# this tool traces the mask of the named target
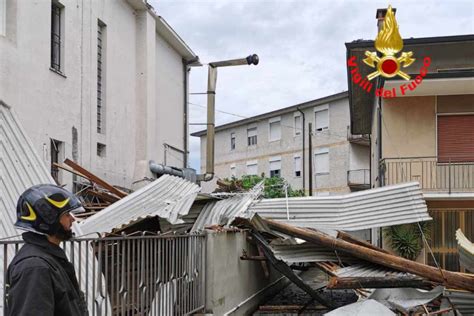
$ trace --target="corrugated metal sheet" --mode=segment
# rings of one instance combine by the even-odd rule
[[[332,316],[364,316],[368,315],[387,316],[393,316],[397,315],[388,308],[382,304],[376,301],[371,299],[365,300],[343,306],[323,315]]]
[[[388,288],[376,289],[369,297],[369,299],[374,299],[388,307],[404,311],[405,313],[409,313],[410,311],[417,308],[422,305],[426,304],[432,301],[438,297],[443,294],[444,288],[443,286],[438,286],[429,291],[422,291],[417,289],[409,288]]]
[[[412,277],[415,279],[420,279],[419,277],[413,274],[402,272],[384,267],[379,265],[364,264],[356,264],[341,268],[335,271],[336,277],[386,277],[398,277],[403,278]]]
[[[19,196],[28,188],[34,185],[44,183],[54,183],[53,179],[44,165],[34,150],[33,145],[21,127],[17,118],[7,105],[0,101],[0,197],[0,230],[0,235],[2,238],[19,235],[21,231],[16,230],[13,225],[16,220],[16,204]]]
[[[351,262],[355,260],[349,257],[339,253],[337,255],[335,251],[326,248],[320,247],[314,244],[306,243],[301,244],[282,244],[278,245],[270,244],[270,247],[273,253],[276,258],[285,262],[288,264],[298,263],[321,262],[328,262],[326,261],[335,262]]]
[[[449,290],[445,290],[444,295],[449,298],[449,299],[456,309],[461,312],[463,316],[468,315],[474,315],[474,293],[467,292],[461,291]]]
[[[458,244],[459,258],[461,266],[462,266],[472,272],[474,272],[474,244],[468,240],[466,236],[462,233],[461,229],[456,230],[456,237]]]
[[[334,229],[351,231],[431,220],[418,182],[413,182],[357,192],[339,196],[317,197],[308,197],[288,198],[288,212],[286,199],[264,199],[250,206],[250,211],[258,213],[260,216],[284,222],[296,226],[302,227]]]
[[[184,179],[169,175],[163,175],[158,179],[104,209],[83,221],[78,225],[82,235],[94,233],[109,233],[116,229],[122,228],[147,217],[158,216],[165,219],[172,224],[184,223],[180,218],[188,213],[200,189],[199,186]]]
[[[201,212],[192,229],[193,232],[201,230],[210,225],[228,225],[237,217],[245,217],[249,215],[246,212],[250,204],[261,195],[263,188],[263,181],[252,188],[249,192],[237,194],[232,197],[222,200],[207,203],[203,210]]]
[[[19,197],[26,189],[34,185],[45,183],[55,183],[46,167],[35,151],[32,143],[21,126],[18,119],[11,109],[0,100],[0,215],[0,238],[19,236],[23,232],[14,228],[13,224],[16,220],[16,204]],[[95,257],[91,247],[87,249],[83,248],[79,250],[76,246],[73,250],[77,253],[81,252],[80,260],[76,260],[74,264],[76,271],[81,270],[81,277],[79,281],[82,289],[84,289],[86,284],[92,284],[92,274],[86,274],[84,270],[88,265],[86,260],[89,260],[89,265],[98,265],[97,260],[94,264]],[[0,261],[4,261],[4,255],[3,251],[7,251],[7,264],[13,259],[15,252],[14,247],[6,247],[0,254]],[[92,291],[88,291],[89,310],[92,310],[94,302],[97,298],[92,296]],[[4,275],[0,272],[0,292],[3,292]],[[110,302],[107,297],[101,299],[104,304],[108,304],[108,314],[110,314]],[[0,300],[0,316],[3,312],[3,300]],[[78,235],[77,225],[73,225],[73,230]],[[68,248],[65,253],[69,256],[70,248]],[[0,297],[3,297],[3,293],[0,293]],[[101,284],[105,284],[104,279]]]

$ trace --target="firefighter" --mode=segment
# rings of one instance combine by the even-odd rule
[[[72,194],[63,188],[49,184],[35,185],[27,190],[19,197],[16,210],[17,220],[14,226],[27,232],[22,234],[25,244],[13,259],[8,268],[6,280],[6,316],[24,316],[28,315],[41,316],[65,316],[88,315],[87,307],[76,277],[74,267],[69,261],[60,245],[61,241],[66,241],[73,237],[72,224],[75,220],[73,213],[84,210],[79,200]]]

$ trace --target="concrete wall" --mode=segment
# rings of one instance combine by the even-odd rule
[[[242,306],[235,310],[231,315],[249,315],[265,297],[265,293],[257,293],[261,290],[265,288],[275,281],[281,278],[281,274],[274,270],[270,270],[270,278],[266,280],[260,261],[246,261],[239,259],[245,249],[249,255],[256,255],[256,251],[246,240],[248,233],[239,231],[235,232],[213,232],[207,231],[206,282],[206,311],[215,315],[223,315],[242,303]]]
[[[151,174],[148,170],[148,160],[152,159],[160,163],[164,161],[163,142],[184,150],[184,69],[181,55],[166,42],[156,30],[155,19],[142,1],[111,1],[99,0],[79,2],[70,0],[62,0],[64,23],[63,34],[64,42],[62,75],[50,70],[50,55],[51,1],[36,0],[32,1],[7,1],[7,13],[8,17],[6,35],[0,37],[0,98],[13,108],[47,166],[50,166],[50,138],[64,142],[63,158],[72,158],[88,169],[116,185],[131,187],[133,182]],[[103,94],[105,114],[105,131],[97,134],[97,32],[99,19],[106,25],[105,30],[103,81]],[[71,188],[73,176],[63,171],[60,180]],[[97,156],[97,143],[106,144],[106,156],[102,157]],[[180,160],[169,160],[170,164],[181,167],[184,159],[181,155]],[[77,141],[73,141],[73,130],[77,131]]]
[[[276,141],[269,141],[269,119],[264,119],[236,127],[216,132],[215,172],[217,177],[228,179],[231,175],[231,165],[235,165],[237,178],[246,174],[246,165],[248,161],[258,160],[258,174],[264,173],[269,176],[269,161],[271,157],[281,156],[281,174],[290,184],[295,189],[302,189],[303,177],[296,177],[294,173],[294,155],[302,156],[302,135],[295,135],[294,118],[295,111],[291,110],[281,116],[281,139]],[[347,128],[349,124],[349,112],[348,99],[340,99],[329,104],[329,129],[313,133],[313,153],[321,148],[329,148],[330,175],[313,175],[313,192],[336,194],[343,193],[351,191],[347,185],[347,172],[350,167],[350,160],[358,167],[368,169],[369,151],[368,146],[364,149],[351,149],[353,145],[347,141]],[[303,110],[306,118],[306,144],[308,144],[308,123],[312,123],[314,130],[315,118],[314,107],[308,107]],[[257,126],[258,141],[256,146],[247,146],[247,128]],[[201,139],[201,171],[205,171],[206,143],[205,135]],[[308,189],[309,174],[308,145],[306,145],[306,189]],[[231,132],[236,134],[236,148],[231,151],[230,142]],[[209,185],[205,189],[212,189]]]

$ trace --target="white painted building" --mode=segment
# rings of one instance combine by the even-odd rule
[[[66,158],[70,158],[115,185],[131,187],[134,182],[151,176],[148,165],[149,160],[178,167],[185,167],[187,159],[187,110],[188,78],[190,67],[199,64],[197,56],[193,52],[164,20],[143,0],[91,0],[85,1],[57,0],[0,0],[0,98],[14,110],[43,160],[49,166],[55,161],[61,162]],[[73,175],[59,170],[58,181],[71,187]]]
[[[368,188],[370,179],[369,170],[369,143],[367,138],[354,136],[349,133],[350,117],[347,91],[307,102],[216,127],[215,144],[215,174],[217,178],[241,177],[242,175],[253,174],[271,176],[283,176],[294,189],[302,189],[304,184],[305,190],[309,192],[309,123],[312,124],[312,190],[315,195],[338,194]],[[191,134],[201,138],[201,171],[205,171],[206,157],[206,130]],[[303,158],[303,112],[305,120],[305,153]],[[205,189],[214,189],[204,184]]]

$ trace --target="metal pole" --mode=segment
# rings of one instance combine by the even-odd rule
[[[308,128],[309,126],[308,137],[309,145],[308,143],[309,151],[308,156],[309,168],[309,195],[312,196],[313,196],[313,176],[312,159],[313,161],[312,152],[312,123],[309,123]]]
[[[303,191],[306,196],[305,176],[305,168],[306,170],[305,163],[305,115],[303,111],[298,108],[297,109],[302,115],[302,169]]]

